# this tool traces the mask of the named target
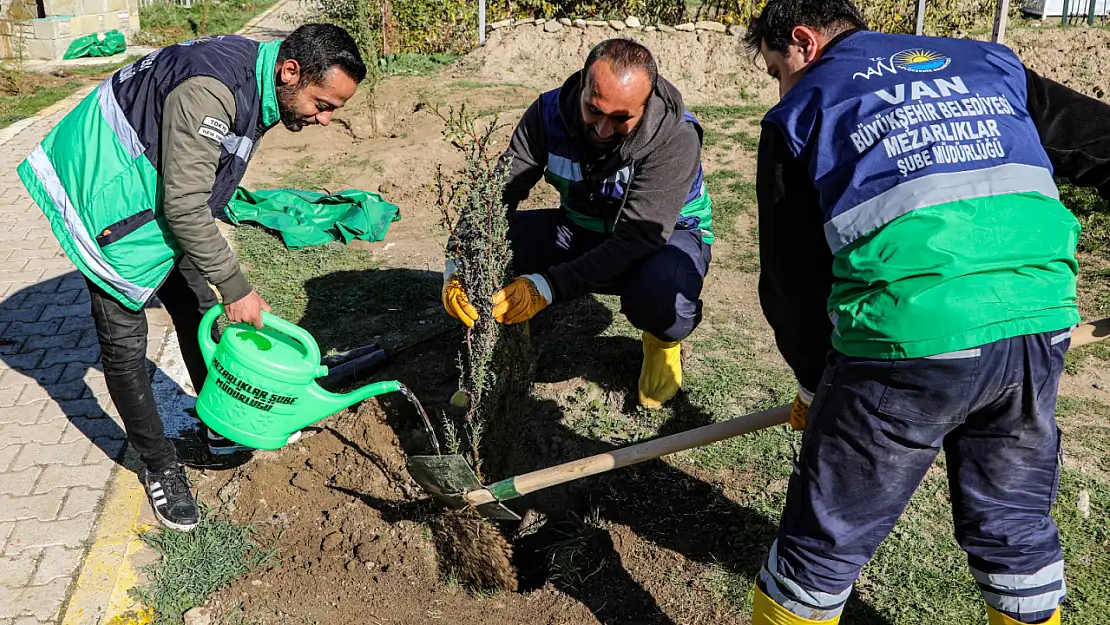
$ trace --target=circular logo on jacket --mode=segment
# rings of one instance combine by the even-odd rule
[[[945,69],[951,62],[950,58],[930,50],[918,49],[912,49],[897,53],[891,58],[897,69],[913,72],[923,73],[939,71]]]

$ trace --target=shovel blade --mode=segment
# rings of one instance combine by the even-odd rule
[[[453,509],[462,509],[469,505],[465,498],[465,492],[484,489],[477,476],[463,457],[459,455],[443,455],[441,456],[413,456],[408,461],[408,469],[410,474],[426,493],[439,502]],[[474,508],[484,517],[497,520],[519,521],[521,517],[499,502],[491,502]]]

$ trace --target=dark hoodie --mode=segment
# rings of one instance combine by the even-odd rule
[[[683,208],[700,166],[701,139],[694,125],[683,121],[684,107],[681,94],[671,83],[660,77],[646,106],[644,115],[636,130],[614,150],[600,156],[586,137],[580,114],[580,101],[583,72],[577,72],[562,85],[558,101],[560,116],[572,141],[582,157],[582,176],[597,184],[629,164],[633,165],[633,174],[613,234],[603,243],[575,260],[550,268],[546,274],[557,301],[570,300],[585,294],[596,292],[618,280],[667,243]],[[542,178],[547,164],[548,154],[542,99],[536,99],[519,123],[504,157],[513,156],[510,174],[502,196],[511,214]]]

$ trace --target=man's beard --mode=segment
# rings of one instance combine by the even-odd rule
[[[605,155],[611,153],[620,147],[627,137],[623,135],[615,135],[608,140],[603,140],[596,134],[592,128],[587,128],[586,133],[587,139],[589,143],[594,150],[596,154]]]
[[[292,132],[299,132],[306,125],[307,119],[303,116],[296,112],[295,108],[291,105],[295,96],[301,89],[295,86],[278,85],[276,89],[280,120],[287,129]]]

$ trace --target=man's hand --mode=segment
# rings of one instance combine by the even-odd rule
[[[257,329],[263,329],[262,311],[271,312],[271,307],[253,289],[248,295],[234,302],[225,305],[225,311],[229,320],[235,323],[243,322],[251,324]]]
[[[814,398],[814,393],[810,392],[799,385],[798,392],[794,401],[790,418],[790,425],[796,431],[803,431],[806,426],[808,416],[808,412]]]
[[[497,321],[504,324],[513,324],[522,323],[530,319],[549,305],[553,299],[551,287],[543,276],[536,274],[531,274],[526,276],[516,278],[511,284],[493,295],[492,300],[494,307],[492,313]]]
[[[475,307],[471,304],[458,276],[452,275],[445,281],[441,295],[441,299],[445,309],[450,315],[462,321],[467,327],[472,328],[480,315]]]

